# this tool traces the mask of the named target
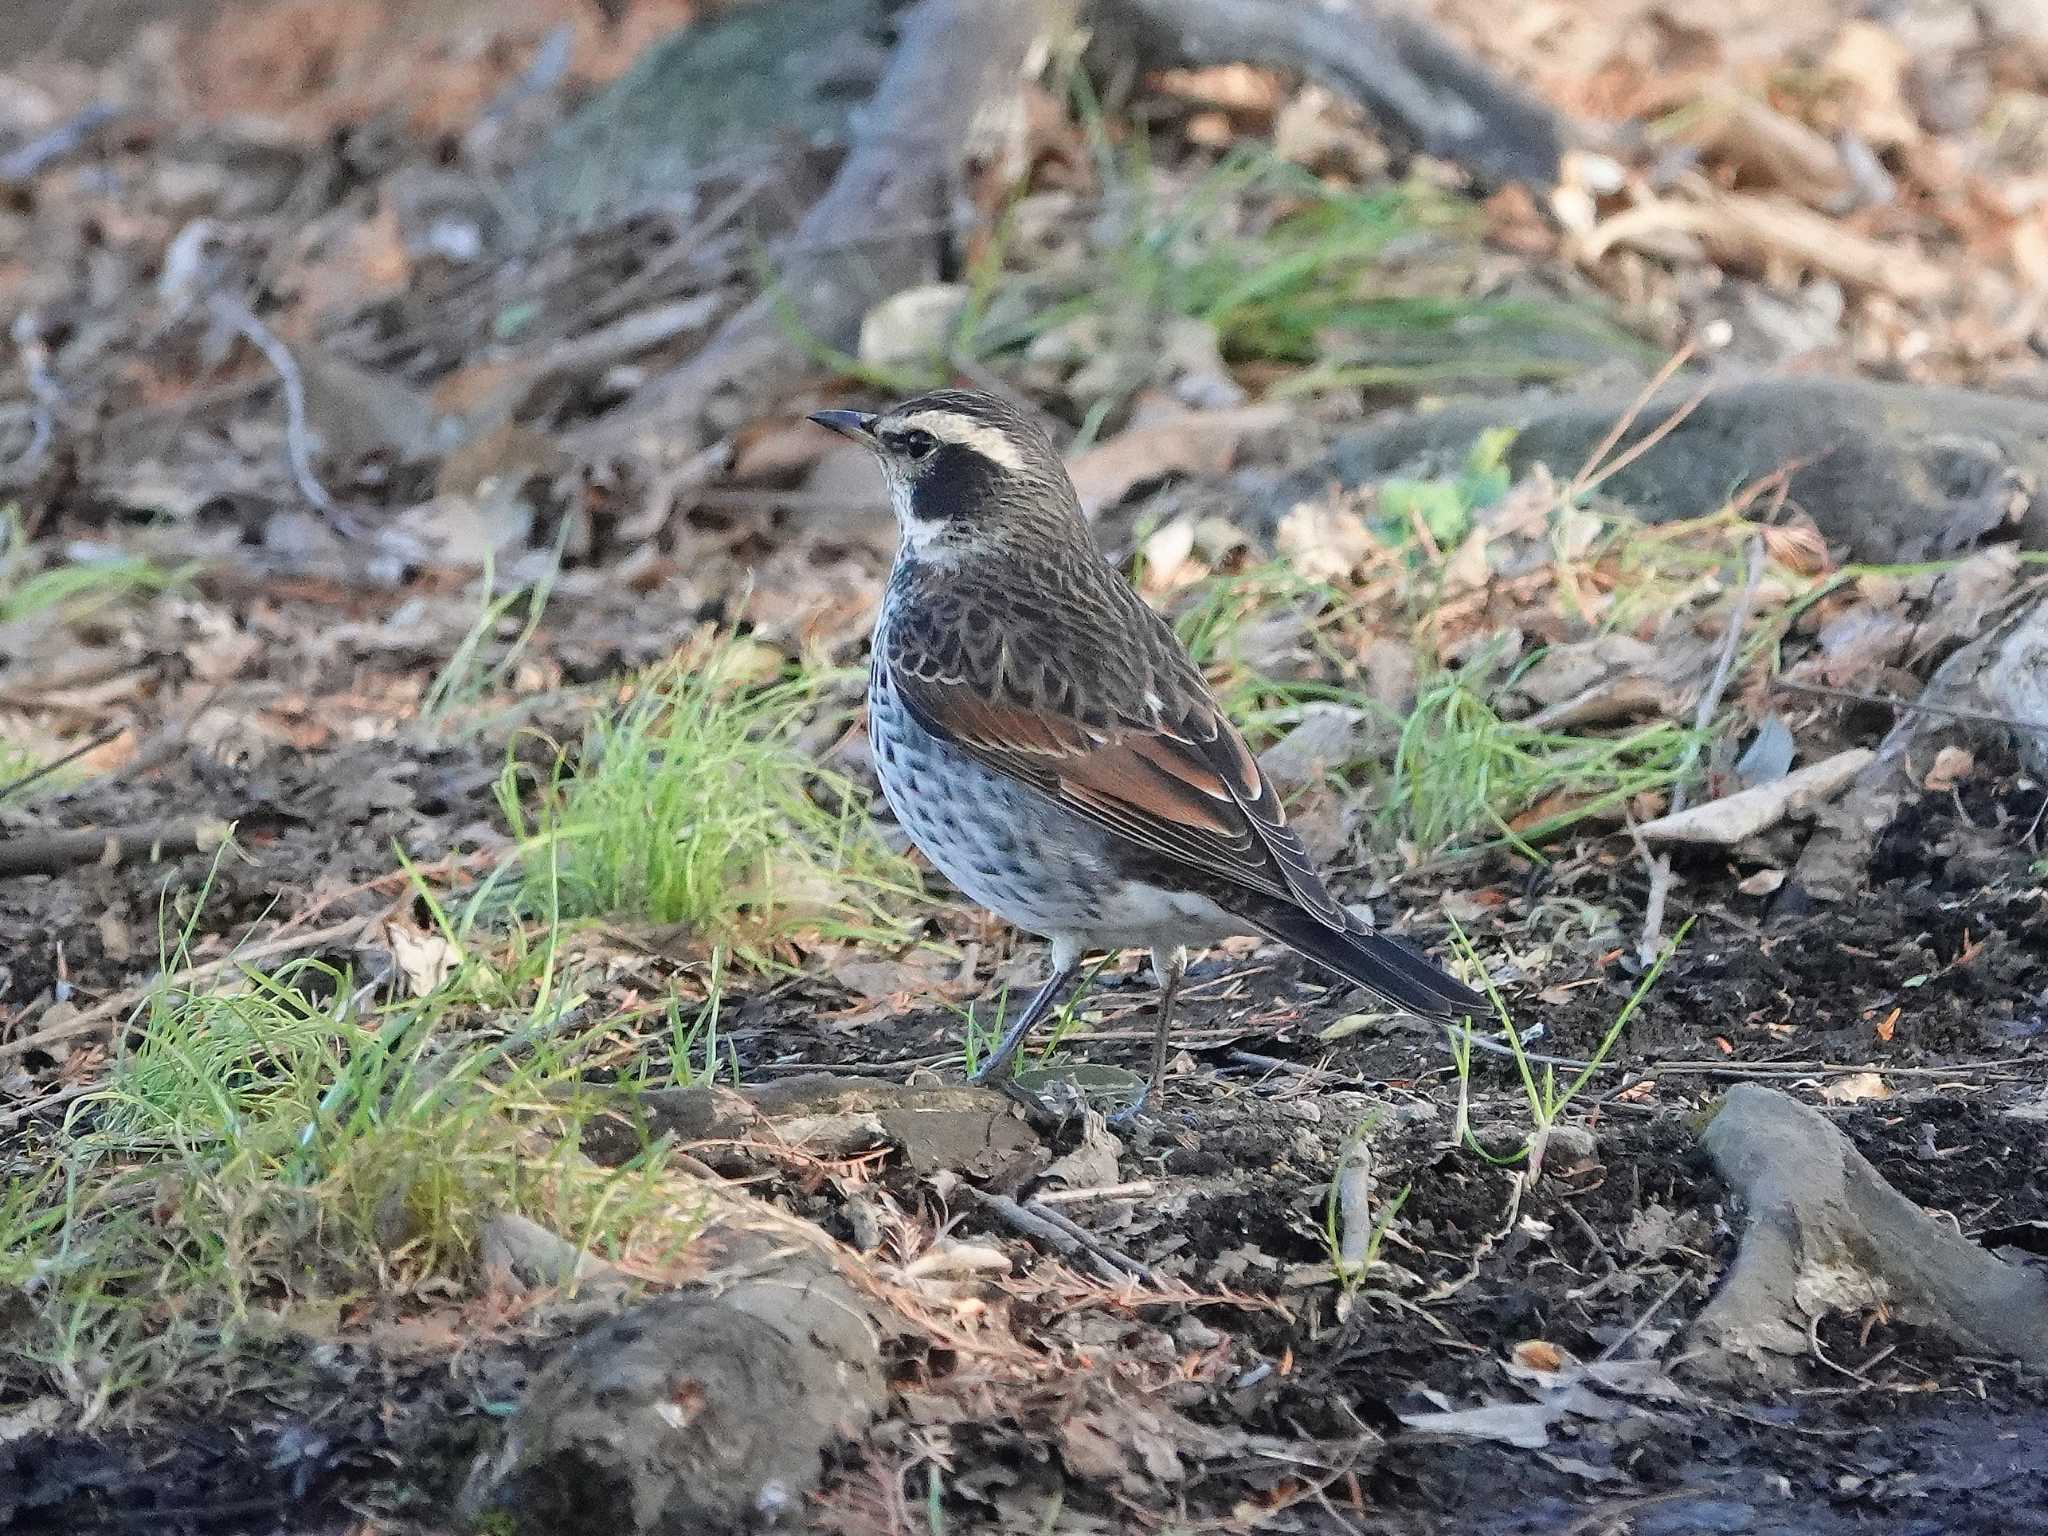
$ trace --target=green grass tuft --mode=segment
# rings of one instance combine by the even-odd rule
[[[997,290],[971,306],[952,350],[986,359],[1089,314],[1193,318],[1213,327],[1224,357],[1232,362],[1294,365],[1304,370],[1278,387],[1283,394],[1334,388],[1430,386],[1473,380],[1539,380],[1569,376],[1601,357],[1643,351],[1641,344],[1598,315],[1569,305],[1453,294],[1422,296],[1392,292],[1380,271],[1393,244],[1425,233],[1445,240],[1447,250],[1476,245],[1478,229],[1470,207],[1420,183],[1343,191],[1257,147],[1232,153],[1185,190],[1169,190],[1138,144],[1122,155],[1098,155],[1115,229],[1061,296],[1027,303],[1000,283],[978,285]],[[1016,276],[1007,287],[1045,287],[1043,279]]]
[[[1500,1157],[1480,1145],[1469,1124],[1470,1081],[1475,1023],[1469,1019],[1448,1030],[1459,1091],[1453,1138],[1495,1165],[1520,1162],[1530,1183],[1540,1177],[1546,1145],[1564,1111],[1608,1060],[1630,1022],[1690,932],[1695,920],[1689,918],[1661,949],[1603,1035],[1593,1055],[1560,1087],[1553,1064],[1543,1063],[1540,1077],[1524,1049],[1521,1035],[1500,992],[1487,973],[1461,925],[1451,920],[1456,946],[1472,972],[1477,975],[1501,1025],[1505,1043],[1516,1067],[1530,1118],[1530,1133],[1522,1146]]]
[[[498,1212],[524,1214],[581,1247],[613,1250],[664,1205],[658,1154],[653,1148],[615,1169],[592,1165],[578,1150],[582,1124],[609,1102],[609,1091],[584,1082],[603,1031],[580,1037],[559,1028],[568,1004],[550,950],[531,953],[516,974],[499,974],[468,960],[435,992],[373,1006],[348,973],[309,958],[191,994],[160,988],[147,1003],[132,1046],[110,1065],[105,1085],[71,1108],[61,1161],[15,1169],[0,1207],[0,1286],[20,1290],[30,1313],[15,1346],[92,1419],[127,1397],[224,1362],[238,1347],[287,1330],[324,1331],[351,1300],[472,1277],[480,1230]],[[509,1028],[480,1022],[513,1002]]]
[[[1503,840],[1534,857],[1534,845],[1592,816],[1613,813],[1637,794],[1671,789],[1693,764],[1695,733],[1674,722],[1657,722],[1611,737],[1552,731],[1502,719],[1474,683],[1461,673],[1426,684],[1402,731],[1388,778],[1382,813],[1383,825],[1425,853],[1439,853],[1478,835]]]
[[[575,754],[561,754],[531,806],[522,803],[523,773],[511,766],[500,784],[500,806],[527,844],[525,886],[549,892],[560,917],[626,916],[687,927],[744,958],[758,958],[761,946],[796,927],[817,926],[855,934],[887,928],[883,898],[915,889],[909,866],[883,848],[851,783],[822,767],[792,739],[822,703],[822,678],[798,673],[757,686],[748,680],[759,653],[727,640],[694,661],[667,664],[649,673],[617,708],[593,720]]]
[[[0,511],[0,624],[12,624],[58,608],[68,608],[74,617],[81,617],[132,592],[159,592],[179,584],[191,574],[192,566],[171,571],[138,556],[117,556],[94,561],[62,561],[37,570],[39,559],[31,547],[17,507],[10,506]]]
[[[479,614],[424,693],[419,712],[421,724],[431,730],[441,728],[457,713],[474,711],[492,691],[507,686],[539,627],[559,572],[562,546],[559,538],[552,561],[535,583],[495,594],[495,561],[487,551],[479,582]],[[487,660],[487,648],[504,620],[523,604],[525,613],[521,626],[494,662]],[[567,523],[560,538],[567,538]]]

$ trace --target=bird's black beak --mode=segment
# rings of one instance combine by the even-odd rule
[[[874,442],[873,425],[876,419],[874,415],[851,410],[833,409],[811,413],[808,419],[862,443],[872,446]]]

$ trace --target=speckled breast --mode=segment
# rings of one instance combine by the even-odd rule
[[[966,895],[1026,930],[1047,936],[1087,929],[1098,921],[1103,887],[1103,835],[1028,788],[1001,777],[922,728],[901,701],[885,666],[878,663],[870,672],[869,731],[873,757],[884,794],[899,823],[939,870]]]

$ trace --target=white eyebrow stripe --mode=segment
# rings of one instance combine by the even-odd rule
[[[917,412],[892,422],[890,426],[908,430],[922,430],[941,442],[956,444],[969,448],[1007,471],[1020,472],[1024,467],[1023,459],[1009,438],[996,428],[955,412],[935,409]]]

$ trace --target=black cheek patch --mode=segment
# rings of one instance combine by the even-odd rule
[[[967,521],[977,517],[990,499],[996,495],[1001,471],[984,456],[961,444],[942,444],[931,456],[917,477],[914,495],[918,515],[929,520]]]

